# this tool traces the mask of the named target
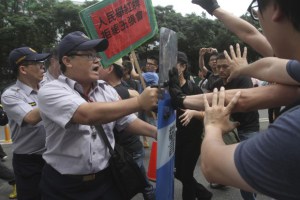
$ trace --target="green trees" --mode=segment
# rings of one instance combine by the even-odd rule
[[[82,5],[76,5],[70,1],[59,2],[55,0],[1,0],[0,9],[0,65],[1,69],[0,80],[0,88],[8,82],[13,81],[7,70],[8,62],[7,58],[10,51],[16,47],[29,46],[40,52],[45,48],[54,46],[60,39],[65,34],[75,30],[79,30],[84,31],[83,25],[80,22],[78,12],[84,8],[94,2],[85,3]]]
[[[203,47],[213,47],[218,49],[219,51],[228,50],[229,46],[239,42],[242,46],[246,45],[237,38],[237,37],[227,30],[220,21],[216,20],[212,20],[207,18],[205,13],[201,13],[198,15],[194,13],[184,16],[174,11],[172,6],[162,7],[159,6],[155,8],[157,21],[159,27],[167,27],[177,32],[178,38],[178,49],[187,53],[194,73],[198,73],[198,61],[199,49]],[[257,59],[259,55],[252,50],[252,49],[248,47],[248,55],[249,61],[253,61]],[[246,15],[243,15],[242,18],[252,23],[253,23],[252,18]],[[254,24],[257,28],[259,24]]]
[[[9,52],[14,48],[24,46],[30,46],[40,52],[45,48],[51,47],[58,43],[61,37],[70,32],[77,30],[84,31],[83,25],[80,21],[78,13],[84,8],[97,2],[96,0],[82,3],[81,5],[75,4],[69,0],[60,2],[57,0],[0,0],[0,88],[7,83],[13,81],[7,68],[8,64],[7,60]],[[230,44],[241,43],[235,36],[225,29],[223,25],[217,20],[212,20],[207,18],[205,13],[195,14],[195,13],[184,16],[175,12],[172,6],[162,7],[158,5],[155,9],[158,27],[167,27],[177,32],[178,36],[178,49],[187,53],[195,72],[198,70],[198,54],[200,47],[214,47],[221,51],[228,48]],[[141,54],[146,52],[149,44],[155,41],[159,41],[158,34],[158,35],[137,49]],[[249,54],[250,60],[254,60],[259,56],[249,48]],[[242,17],[251,22],[251,18],[245,15]]]

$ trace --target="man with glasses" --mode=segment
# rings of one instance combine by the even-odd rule
[[[65,36],[58,45],[58,56],[61,67],[62,74],[58,79],[45,84],[39,92],[38,98],[41,111],[41,116],[45,125],[47,140],[46,145],[47,149],[43,156],[46,162],[41,180],[42,196],[44,200],[64,199],[115,200],[121,200],[121,195],[113,180],[109,164],[110,155],[109,150],[100,135],[95,128],[95,124],[102,126],[112,147],[116,144],[113,133],[114,128],[125,133],[139,134],[151,137],[156,139],[157,131],[152,126],[138,119],[133,113],[142,110],[150,110],[157,106],[158,89],[149,87],[145,89],[143,93],[137,97],[121,100],[115,89],[103,81],[99,80],[99,68],[102,67],[97,52],[105,51],[108,47],[108,41],[105,39],[98,39],[90,40],[83,32],[75,31]]]
[[[212,97],[204,98],[205,114],[205,130],[206,134],[202,145],[201,154],[201,164],[205,177],[209,180],[218,182],[252,192],[257,191],[267,195],[276,199],[300,199],[299,165],[300,161],[299,152],[300,113],[299,104],[280,116],[268,129],[254,137],[241,143],[226,146],[222,140],[222,134],[227,132],[238,125],[230,121],[228,116],[232,111],[240,109],[239,105],[241,101],[237,98],[244,98],[250,90],[242,90],[236,94],[231,102],[228,101],[227,93],[232,97],[231,91],[224,92],[224,87],[218,95],[216,89]],[[263,80],[272,81],[293,85],[299,85],[300,80],[299,76],[300,44],[300,14],[298,10],[299,2],[292,0],[258,0],[258,9],[253,12],[257,16],[264,31],[266,37],[272,46],[275,55],[280,58],[295,59],[294,61],[289,61],[276,58],[264,58],[250,65],[244,72],[239,74],[254,76]],[[272,106],[281,102],[286,106],[299,100],[299,91],[295,90],[295,95],[289,95],[283,90],[275,95],[269,90],[265,90],[264,88],[282,87],[278,84],[273,87],[255,88],[251,89],[256,99],[256,103],[252,104],[260,108],[268,105]],[[232,60],[228,55],[227,57],[232,66],[237,65],[248,65],[242,61],[240,50],[238,50],[234,53],[233,46],[230,49]],[[182,95],[181,105],[196,104],[195,98],[200,103],[198,98],[192,97],[194,102],[185,103],[189,100]],[[255,71],[266,66],[270,69],[264,69],[264,73]],[[249,8],[256,9],[255,0]],[[212,106],[208,105],[208,101],[212,101]],[[275,73],[278,69],[282,69],[279,73]],[[286,90],[293,88],[290,85]],[[178,97],[177,103],[181,104]],[[260,93],[262,89],[265,93]],[[212,154],[217,155],[212,158]],[[226,108],[223,103],[227,104]],[[257,93],[261,94],[257,97]],[[288,101],[291,97],[292,101]]]
[[[12,162],[16,180],[18,198],[19,200],[28,199],[32,199],[36,200],[41,199],[39,188],[39,184],[41,176],[42,169],[45,163],[42,156],[45,150],[45,130],[40,116],[39,107],[37,99],[37,95],[40,87],[40,82],[43,78],[44,70],[44,66],[43,62],[50,54],[38,54],[36,51],[29,47],[21,47],[10,52],[9,57],[10,66],[12,70],[17,77],[16,83],[10,87],[2,94],[1,101],[4,109],[7,114],[9,121],[9,125],[12,133],[13,163]]]
[[[273,50],[270,44],[264,35],[260,32],[251,24],[245,20],[241,18],[235,16],[231,13],[221,8],[216,0],[193,0],[192,2],[199,5],[220,20],[225,26],[228,29],[236,35],[244,42],[246,43],[263,56],[267,57],[269,56],[273,56],[274,54]],[[258,6],[257,1],[253,1],[250,5],[247,10],[250,14],[253,20],[258,21]],[[279,112],[281,107],[277,107],[268,109],[269,117],[269,122],[271,123],[279,116]]]
[[[142,76],[145,82],[146,86],[158,85],[159,77],[157,73],[158,67],[159,62],[157,57],[152,55],[147,57],[146,62],[145,70],[142,74]],[[149,112],[141,112],[140,114],[140,118],[149,123],[155,126],[157,126],[157,121],[156,116]],[[140,76],[139,75],[135,70],[134,67],[131,71],[131,77],[136,80],[140,80]],[[143,144],[145,148],[149,148],[149,143],[147,138],[145,137],[143,137]]]

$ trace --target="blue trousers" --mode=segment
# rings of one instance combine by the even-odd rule
[[[17,188],[18,200],[40,200],[41,198],[41,194],[39,189],[39,185],[41,178],[41,173],[44,166],[45,162],[42,157],[42,155],[37,155],[17,154],[13,154],[13,162],[12,162],[15,175]]]
[[[95,178],[91,180],[87,180],[82,177],[84,176],[76,175],[63,175],[50,166],[51,165],[46,164],[43,170],[41,182],[40,186],[42,191],[42,196],[43,200],[68,200],[66,199],[79,200],[122,200],[121,195],[118,189],[113,182],[112,175],[111,171],[109,167],[95,174]]]

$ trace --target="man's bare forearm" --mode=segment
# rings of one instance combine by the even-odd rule
[[[217,8],[213,13],[213,15],[219,19],[221,21],[222,21],[226,28],[228,29],[236,35],[244,42],[251,46],[252,48],[263,56],[265,57],[269,56],[273,56],[273,50],[270,44],[267,40],[264,35],[263,35],[252,25],[246,21],[240,18],[221,8]]]
[[[263,58],[249,65],[241,67],[237,70],[238,74],[242,76],[244,75],[248,76],[273,83],[273,82],[281,84],[294,85],[299,85],[300,83],[292,78],[288,72],[287,71],[287,63],[290,61],[286,59],[282,59],[274,57],[266,57],[268,58]]]
[[[226,90],[226,104],[232,99],[236,92],[241,91],[241,94],[237,104],[234,109],[235,112],[246,112],[259,109],[263,109],[276,107],[290,105],[300,100],[300,88],[296,86],[290,86],[277,84],[268,86],[251,88],[247,89],[240,89]],[[203,94],[199,95],[186,96],[183,103],[185,108],[199,110],[204,110]],[[207,93],[206,95],[209,102],[211,103],[212,93]]]

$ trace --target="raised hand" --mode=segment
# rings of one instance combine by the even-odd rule
[[[201,48],[199,51],[199,56],[205,56],[203,55],[207,52],[207,48]]]
[[[195,4],[199,5],[200,6],[204,9],[210,14],[212,15],[213,11],[218,8],[220,7],[217,1],[218,0],[192,0],[192,3]]]
[[[231,44],[230,48],[230,52],[231,58],[229,55],[225,50],[224,53],[229,65],[230,75],[227,80],[227,82],[229,82],[233,79],[239,76],[239,68],[244,66],[248,65],[247,56],[247,47],[244,47],[243,53],[241,53],[240,46],[239,44],[236,44],[236,52]]]
[[[222,131],[222,135],[229,132],[238,126],[239,122],[233,122],[229,119],[231,112],[236,104],[240,95],[240,92],[237,92],[233,98],[231,100],[227,106],[224,106],[225,100],[225,91],[224,87],[221,87],[220,92],[215,88],[213,92],[212,103],[212,105],[210,106],[207,99],[206,95],[204,95],[204,99],[205,113],[204,122],[205,128],[207,128],[211,127],[220,129]]]

